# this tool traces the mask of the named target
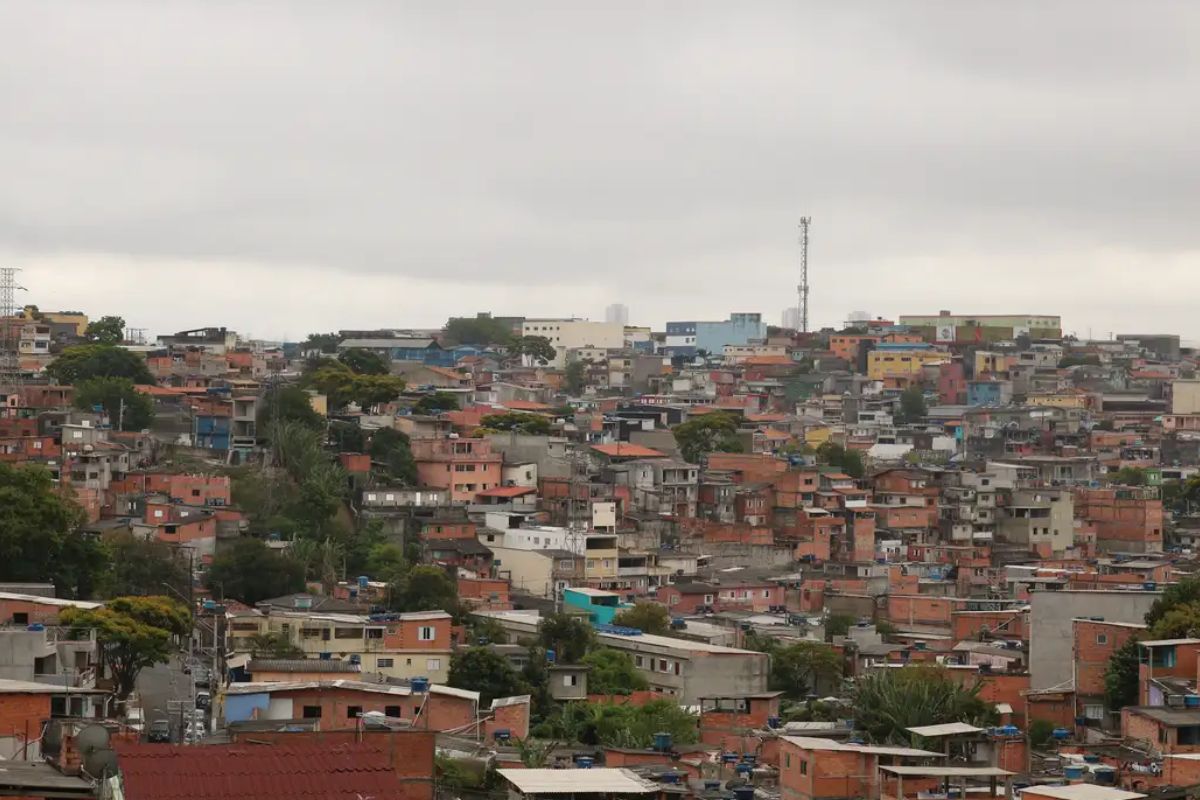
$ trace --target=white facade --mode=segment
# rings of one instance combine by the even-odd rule
[[[567,350],[582,348],[621,349],[624,344],[624,324],[619,322],[597,322],[575,319],[526,319],[522,325],[522,336],[540,336],[549,340],[556,350],[557,355],[553,365],[560,368],[565,366]]]

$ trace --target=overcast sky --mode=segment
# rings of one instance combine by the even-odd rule
[[[22,267],[23,299],[41,306],[117,314],[154,332],[221,324],[261,337],[291,337],[338,327],[433,326],[474,311],[602,318],[606,303],[625,302],[635,323],[721,318],[729,311],[761,311],[772,324],[795,298],[798,217],[811,214],[812,318],[817,325],[837,324],[855,309],[883,316],[937,311],[1062,313],[1066,330],[1106,337],[1110,331],[1170,331],[1200,339],[1200,192],[1200,2],[1123,2],[652,2],[270,2],[41,0],[0,6],[0,264]]]

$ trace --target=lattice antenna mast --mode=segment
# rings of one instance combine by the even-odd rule
[[[14,393],[19,387],[21,376],[19,352],[21,326],[16,319],[18,312],[16,301],[16,291],[24,289],[15,282],[19,268],[0,268],[0,322],[3,326],[3,330],[0,334],[0,389]]]
[[[797,288],[798,292],[800,323],[800,330],[804,333],[809,332],[809,291],[808,250],[810,217],[805,216],[800,218],[800,283]]]

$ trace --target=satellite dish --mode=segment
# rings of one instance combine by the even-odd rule
[[[89,752],[84,756],[82,765],[85,772],[94,779],[104,779],[118,773],[118,762],[117,755],[113,750],[106,748],[95,749]]]
[[[76,745],[80,752],[86,755],[90,752],[107,748],[110,740],[110,732],[104,727],[97,724],[89,724],[81,729],[76,736]]]
[[[58,753],[61,749],[62,741],[63,737],[62,724],[59,720],[50,720],[46,725],[43,735],[42,742],[42,751],[49,753]]]

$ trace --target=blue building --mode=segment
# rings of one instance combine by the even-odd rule
[[[568,610],[572,609],[586,611],[589,617],[589,621],[594,625],[602,625],[611,624],[617,613],[631,607],[631,604],[622,602],[619,595],[613,592],[581,587],[563,589],[563,601]]]
[[[193,425],[193,447],[225,451],[230,450],[231,436],[231,417],[212,414],[197,413],[194,418]]]
[[[998,380],[973,380],[968,382],[967,393],[967,405],[972,406],[999,406],[1008,404],[1012,397],[1012,385],[1010,381]]]
[[[338,353],[353,349],[361,349],[373,352],[391,361],[408,361],[434,366],[450,367],[456,363],[456,357],[453,351],[443,349],[433,338],[409,337],[391,337],[393,338],[346,339],[338,344]]]
[[[732,313],[727,321],[679,321],[667,323],[664,350],[670,356],[694,357],[700,349],[711,355],[720,356],[726,345],[746,345],[752,340],[766,339],[767,328],[760,313]]]

